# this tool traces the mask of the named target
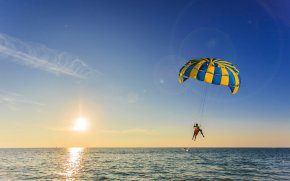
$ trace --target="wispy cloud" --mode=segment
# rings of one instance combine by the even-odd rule
[[[156,131],[152,130],[145,129],[139,128],[131,128],[133,129],[117,130],[102,130],[103,133],[118,134],[137,134],[152,135],[156,135],[157,133]]]
[[[22,41],[7,35],[0,33],[0,55],[9,58],[9,59],[22,64],[30,67],[40,69],[52,73],[60,75],[65,75],[80,78],[87,78],[87,77],[97,73],[99,74],[101,73],[91,68],[83,61],[77,57],[65,52],[59,52],[55,50],[49,48],[43,45],[39,45],[28,43]]]
[[[23,105],[28,106],[26,105],[39,106],[44,106],[44,104],[38,102],[33,100],[25,99],[23,95],[16,93],[12,93],[4,90],[0,90],[0,106],[5,106],[13,110],[18,109],[19,106]]]

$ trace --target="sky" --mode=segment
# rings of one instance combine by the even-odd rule
[[[243,1],[217,0],[87,0],[42,0],[0,0],[0,147],[71,147],[75,146],[88,147],[290,147],[290,94],[289,73],[290,61],[288,55],[290,51],[290,2],[286,0],[247,0]],[[178,79],[179,70],[188,60],[203,57],[214,57],[230,61],[239,69],[242,83],[239,92],[233,96],[228,87],[205,84],[196,80],[189,80],[180,86]],[[191,139],[193,130],[192,126],[196,122],[201,124],[205,137],[198,136],[194,143]],[[76,122],[80,116],[86,121],[87,130],[75,130]],[[200,111],[206,91],[205,110]]]

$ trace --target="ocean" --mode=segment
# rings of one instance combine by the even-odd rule
[[[0,180],[236,180],[260,180],[264,181],[269,180],[290,180],[290,148],[193,148],[188,151],[182,148],[21,148],[7,149],[0,149]]]

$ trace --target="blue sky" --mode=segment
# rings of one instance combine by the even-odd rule
[[[0,1],[0,72],[0,137],[1,147],[70,146],[76,145],[87,146],[185,146],[192,143],[184,140],[190,139],[193,120],[200,119],[200,106],[205,85],[208,90],[205,117],[201,121],[208,138],[198,142],[196,146],[290,146],[285,137],[289,137],[290,91],[288,68],[290,64],[288,55],[290,51],[290,4],[287,0],[269,1],[231,1],[227,0],[213,1],[188,0],[174,1],[157,0],[151,1],[116,0],[96,1],[38,1],[34,0],[22,1]],[[213,57],[220,58],[233,62],[240,71],[242,82],[239,92],[233,97],[227,87],[211,86],[192,80],[180,85],[178,81],[178,71],[187,60],[202,57]],[[90,120],[92,132],[81,135],[72,133],[66,129],[78,114],[82,114]],[[259,141],[247,142],[254,136]]]

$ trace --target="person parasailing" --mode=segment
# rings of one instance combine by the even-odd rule
[[[228,86],[230,89],[232,94],[234,95],[238,92],[241,85],[241,82],[239,70],[230,62],[226,61],[222,59],[212,58],[199,58],[195,59],[191,59],[180,69],[179,74],[179,81],[182,85],[186,80],[190,79],[194,79],[200,81],[210,84],[224,86]],[[207,93],[207,88],[203,92],[203,97],[201,105],[201,119],[202,119],[204,113]],[[200,131],[203,137],[204,137],[203,133],[201,129],[198,124],[194,124],[194,131],[193,135],[192,140],[196,140],[196,137]]]
[[[194,131],[192,139],[193,140],[195,141],[196,140],[196,136],[197,136],[199,132],[201,133],[203,137],[205,137],[202,130],[197,123],[193,126]]]

